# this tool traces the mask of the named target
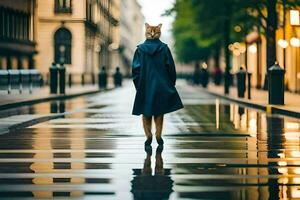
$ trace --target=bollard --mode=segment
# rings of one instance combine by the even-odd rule
[[[95,75],[92,71],[91,76],[92,83],[94,86],[96,82],[95,81]]]
[[[59,70],[59,88],[60,94],[65,94],[65,80],[66,82],[65,77],[65,67],[63,63],[61,63],[58,72]]]
[[[72,74],[70,74],[72,73],[68,74],[68,85],[70,89],[72,86]]]
[[[81,85],[84,86],[85,84],[85,74],[83,74],[85,73],[81,74]]]
[[[209,80],[209,74],[206,68],[202,68],[201,71],[201,84],[203,88],[206,88],[208,84]]]
[[[236,73],[237,81],[237,86],[238,96],[239,98],[243,98],[245,97],[246,83],[246,71],[242,68],[244,67],[240,67],[239,71]]]
[[[269,100],[269,104],[280,105],[284,105],[284,78],[285,70],[280,67],[276,61],[275,65],[268,69],[268,86]]]
[[[120,73],[120,68],[118,67],[116,67],[116,71],[113,77],[114,77],[114,83],[115,87],[121,87],[122,85],[122,80],[123,76],[121,72]]]
[[[107,87],[107,76],[106,67],[104,66],[102,66],[101,70],[98,75],[99,87],[101,89],[106,89]]]
[[[51,94],[55,94],[57,93],[58,81],[58,69],[56,65],[54,64],[56,63],[52,63],[52,64],[49,69],[50,75],[50,92]]]
[[[251,99],[251,81],[252,73],[249,73],[248,71],[247,76],[247,87],[248,99]]]

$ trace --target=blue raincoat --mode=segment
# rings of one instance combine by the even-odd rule
[[[132,114],[134,115],[157,116],[184,108],[175,86],[176,80],[176,74],[175,65],[170,51],[167,45],[158,39],[154,39],[150,40],[148,39],[142,44],[138,45],[133,58],[132,69],[133,80],[136,90],[136,94]]]

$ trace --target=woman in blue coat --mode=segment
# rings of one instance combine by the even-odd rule
[[[176,74],[175,65],[170,51],[167,45],[159,40],[161,33],[161,24],[157,26],[151,26],[146,23],[146,39],[144,43],[138,45],[133,58],[132,67],[133,80],[136,90],[136,94],[132,114],[135,115],[142,115],[144,131],[147,138],[144,145],[151,145],[152,139],[151,124],[152,126],[152,118],[154,118],[156,129],[155,136],[156,134],[156,139],[159,145],[163,145],[163,140],[161,136],[162,132],[164,114],[172,112],[183,108],[183,105],[175,87],[176,79]]]

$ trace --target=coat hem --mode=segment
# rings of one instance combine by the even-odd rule
[[[152,116],[157,116],[166,114],[177,111],[185,107],[182,105],[178,107],[176,107],[174,108],[160,113],[150,114],[151,115],[147,114],[146,114],[142,112],[132,112],[132,115],[139,116],[139,115]]]

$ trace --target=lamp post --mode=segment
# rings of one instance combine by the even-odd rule
[[[286,40],[286,30],[285,32],[286,26],[286,15],[285,17],[286,13],[286,0],[283,0],[283,40]],[[283,48],[283,61],[284,69],[286,69],[286,54],[285,56],[286,52],[286,48]]]
[[[293,32],[295,33],[295,32],[294,28],[298,26],[299,28],[300,24],[300,11],[298,10],[290,10],[290,24],[293,28]],[[296,48],[296,63],[299,63],[297,62],[298,56],[298,52],[300,45],[300,39],[297,37],[293,37],[290,39],[290,43],[293,48]],[[295,91],[298,92],[298,79],[300,79],[300,72],[297,72],[297,66],[295,66]]]
[[[290,43],[293,48],[297,48],[295,50],[296,55],[295,59],[296,57],[296,63],[298,63],[298,55],[300,44],[300,39],[295,37],[293,37],[292,39],[291,37]],[[297,72],[297,68],[296,66],[295,73],[296,71],[295,76],[295,91],[298,92],[298,80],[300,80],[300,72]]]
[[[284,70],[286,67],[286,60],[285,51],[286,49],[289,45],[288,41],[284,39],[279,39],[278,41],[278,45],[282,48],[283,52],[283,60]]]

